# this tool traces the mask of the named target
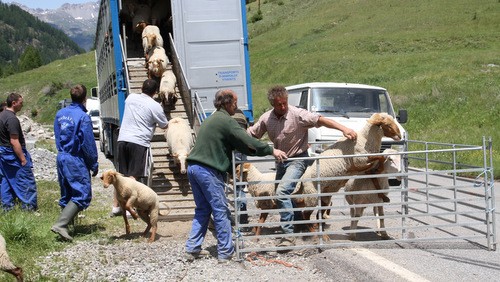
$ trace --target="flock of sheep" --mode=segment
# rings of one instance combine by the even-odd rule
[[[342,157],[348,155],[362,155],[379,153],[381,148],[381,141],[384,136],[397,140],[401,140],[401,134],[396,122],[390,115],[383,113],[375,113],[367,122],[364,128],[357,132],[358,136],[356,140],[350,140],[346,138],[341,139],[326,149],[319,157],[330,157],[315,161],[320,161],[319,172],[316,163],[308,167],[298,183],[292,195],[302,195],[293,199],[297,206],[303,208],[303,218],[308,221],[314,210],[306,208],[318,206],[317,187],[318,182],[313,179],[319,177],[324,179],[320,181],[321,193],[333,193],[344,187],[346,192],[358,191],[352,194],[346,194],[345,198],[350,205],[381,204],[387,200],[387,194],[376,191],[389,189],[388,177],[363,178],[359,179],[324,180],[330,178],[345,176],[369,174],[384,174],[398,172],[400,168],[400,157],[395,150],[390,149],[384,150],[385,155],[376,156]],[[265,210],[277,208],[274,199],[258,199],[264,197],[275,196],[275,184],[269,182],[274,180],[274,173],[262,173],[254,166],[249,163],[246,163],[237,167],[236,172],[237,177],[241,177],[241,181],[248,182],[248,191],[256,200],[256,207],[263,210],[259,219],[259,223],[264,223],[268,214]],[[356,230],[358,218],[362,216],[364,207],[351,207],[351,230]],[[323,196],[320,201],[324,218],[328,217],[324,213],[330,204],[331,196]],[[383,205],[374,206],[374,213],[383,217]],[[253,231],[257,236],[261,233],[260,227],[255,227]],[[390,237],[383,231],[378,234],[385,239]],[[378,223],[380,227],[384,227],[383,219],[379,219]],[[310,224],[307,228],[312,232],[316,227]],[[350,238],[355,239],[357,233],[351,233]]]
[[[148,78],[159,81],[159,91],[158,96],[160,101],[164,108],[169,107],[174,107],[178,98],[175,91],[176,79],[175,75],[169,66],[170,62],[164,44],[169,41],[164,40],[162,34],[168,34],[171,30],[170,7],[169,1],[165,1],[157,0],[153,1],[131,0],[123,0],[120,15],[122,22],[131,23],[129,31],[135,44],[141,40],[147,69]]]

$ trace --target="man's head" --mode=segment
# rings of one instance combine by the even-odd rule
[[[226,110],[230,115],[234,115],[235,112],[237,108],[237,97],[236,93],[232,90],[228,89],[224,89],[217,91],[217,92],[214,99],[214,105],[217,110],[221,109],[222,108]]]
[[[10,93],[7,98],[6,100],[7,108],[12,108],[12,109],[15,113],[19,112],[22,109],[23,105],[23,98],[20,94],[16,93]]]
[[[72,102],[82,104],[86,102],[87,92],[86,88],[85,86],[81,84],[77,84],[70,89],[70,94],[72,101]]]
[[[143,82],[143,83],[141,91],[146,94],[152,97],[157,92],[158,88],[158,84],[155,80],[151,79],[148,79]]]
[[[268,92],[268,99],[271,105],[272,105],[274,109],[274,113],[279,117],[283,116],[288,110],[288,93],[284,86],[273,86]]]

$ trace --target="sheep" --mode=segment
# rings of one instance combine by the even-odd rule
[[[383,135],[397,141],[401,139],[401,134],[398,126],[393,117],[385,113],[375,113],[368,119],[366,124],[362,129],[358,131],[356,140],[351,140],[344,137],[326,149],[320,156],[336,156],[360,154],[376,153],[380,152]],[[383,162],[383,156],[371,156],[369,157],[361,157],[335,158],[318,160],[311,166],[306,169],[301,179],[309,179],[317,177],[317,169],[316,162],[319,161],[321,165],[319,175],[321,178],[362,174],[365,171],[373,167],[377,160]],[[295,189],[291,194],[317,194],[317,181],[299,181]],[[349,179],[341,180],[325,180],[321,181],[321,193],[331,193],[336,192],[346,184]],[[317,205],[317,197],[294,198],[294,200],[299,207],[313,207]],[[325,196],[321,198],[321,206],[327,206],[330,202],[331,196]],[[304,219],[309,219],[313,211],[309,210],[303,212]],[[310,225],[308,229],[313,229]]]
[[[162,47],[163,47],[163,39],[160,33],[160,31],[158,27],[154,25],[147,25],[142,32],[142,43],[146,60],[148,60],[148,55],[150,50],[157,46]]]
[[[180,170],[181,174],[186,174],[186,159],[193,145],[193,140],[191,132],[191,128],[187,120],[177,117],[170,120],[165,134],[170,153],[174,158],[176,164],[180,166]]]
[[[167,56],[163,47],[157,46],[150,50],[148,57],[148,64],[147,62],[148,68],[148,78],[152,79],[155,78],[161,78],[163,73],[164,73],[167,68],[168,63],[169,65],[169,60]]]
[[[252,197],[258,197],[275,196],[275,183],[257,183],[260,181],[275,181],[275,173],[261,173],[255,166],[250,163],[243,163],[243,169],[241,172],[241,165],[236,166],[236,178],[242,176],[242,181],[249,182],[258,182],[253,184],[249,184],[247,188]],[[256,207],[262,210],[276,209],[277,207],[276,203],[274,199],[267,199],[263,200],[255,200]],[[265,222],[269,213],[263,211],[260,215],[258,222],[261,224]],[[257,226],[253,228],[253,231],[257,236],[261,234],[261,226]]]
[[[158,95],[160,99],[161,105],[165,108],[169,107],[173,109],[178,99],[175,89],[176,85],[176,77],[172,70],[168,69],[162,74],[159,89]]]
[[[108,170],[101,175],[101,179],[103,182],[103,187],[106,188],[113,184],[115,190],[115,194],[120,206],[123,211],[128,211],[135,221],[139,217],[148,224],[142,236],[146,237],[148,232],[151,230],[151,234],[148,240],[150,243],[154,241],[156,236],[158,216],[159,216],[159,200],[157,194],[152,189],[130,177],[126,177],[119,173],[113,170]],[[123,212],[123,216],[125,223],[126,234],[130,234],[130,226],[128,222],[126,212]]]
[[[0,269],[15,276],[15,277],[18,282],[22,282],[23,280],[23,272],[22,268],[15,266],[10,260],[6,247],[6,242],[3,236],[0,233]]]
[[[389,184],[388,177],[380,177],[376,178],[351,179],[347,182],[344,188],[346,192],[355,191],[367,191],[389,189]],[[387,197],[387,193],[370,193],[368,194],[349,194],[345,195],[346,201],[351,205],[357,205],[381,203],[386,202],[381,194]],[[400,171],[401,161],[400,155],[387,155],[383,164],[378,164],[377,174],[382,174],[395,173]],[[359,219],[362,215],[365,207],[351,207],[350,209],[351,221],[350,230],[355,230]],[[379,216],[384,216],[383,205],[373,206],[374,215]],[[385,228],[384,219],[380,217],[377,221],[378,228]],[[388,239],[390,238],[385,230],[379,232],[379,236],[383,239]],[[391,154],[397,153],[397,151],[393,149],[387,149],[382,153]],[[350,233],[349,236],[351,240],[356,239],[356,233]]]

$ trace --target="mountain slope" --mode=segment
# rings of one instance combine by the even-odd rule
[[[99,1],[91,1],[81,4],[65,4],[57,9],[32,9],[20,4],[14,3],[39,19],[61,30],[82,48],[86,50],[91,50],[93,47],[98,14],[99,12]]]
[[[277,84],[288,85],[314,81],[354,82],[378,85],[387,88],[393,99],[396,109],[405,108],[409,114],[409,121],[405,126],[412,140],[434,141],[461,144],[481,144],[483,136],[492,137],[494,150],[497,157],[500,150],[500,85],[497,80],[500,75],[500,2],[487,0],[443,0],[439,1],[385,0],[359,1],[351,0],[273,0],[261,2],[262,20],[253,22],[257,17],[257,1],[247,6],[247,16],[249,20],[251,73],[255,116],[262,114],[269,106],[265,93],[270,86]]]
[[[43,64],[59,59],[75,55],[84,52],[61,31],[54,28],[48,24],[41,21],[17,6],[0,3],[0,68],[10,65],[14,68],[17,66],[18,60],[21,55],[29,44],[36,48],[40,54]]]

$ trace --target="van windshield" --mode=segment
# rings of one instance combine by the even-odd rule
[[[324,116],[335,115],[367,117],[376,112],[386,112],[392,115],[392,110],[389,105],[390,105],[386,91],[378,89],[352,88],[311,88],[310,107],[311,111],[327,113]]]

